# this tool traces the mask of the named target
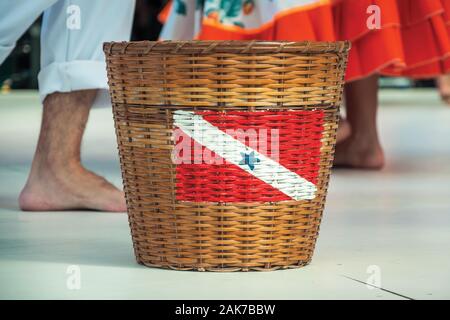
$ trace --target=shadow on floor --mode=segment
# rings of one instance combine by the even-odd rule
[[[56,263],[82,265],[135,268],[145,268],[136,262],[131,243],[131,239],[122,241],[111,241],[95,239],[86,239],[60,240],[56,239],[53,241],[47,239],[37,241],[25,240],[18,238],[11,238],[6,241],[2,239],[0,247],[2,259],[26,261]]]
[[[14,211],[20,211],[19,205],[18,204],[18,200],[16,196],[12,197],[13,196],[0,196],[0,209],[2,209]]]

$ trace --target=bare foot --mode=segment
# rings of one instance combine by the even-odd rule
[[[350,125],[348,121],[342,118],[339,119],[339,124],[337,132],[337,137],[336,142],[338,143],[342,141],[343,141],[349,137],[351,133],[351,129]]]
[[[384,166],[385,162],[384,154],[379,141],[373,141],[363,138],[359,138],[350,136],[351,137],[336,145],[336,150],[334,164],[335,167],[343,167],[359,169],[364,169],[379,170]]]
[[[20,208],[25,211],[54,211],[83,209],[116,212],[122,212],[126,211],[126,205],[123,192],[118,189],[103,178],[87,170],[78,163],[70,165],[66,164],[63,166],[53,166],[37,165],[33,168],[27,183],[21,193],[19,199]]]
[[[63,93],[58,92],[48,95],[44,101],[44,105],[41,128],[37,146],[28,180],[19,197],[20,209],[28,211],[53,211],[82,209],[118,212],[127,211],[123,192],[115,187],[103,178],[85,169],[81,164],[80,150],[82,138],[92,103],[97,95],[97,90],[83,90]]]

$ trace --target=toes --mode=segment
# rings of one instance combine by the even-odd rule
[[[109,191],[109,193],[105,195],[106,200],[102,203],[99,204],[99,209],[97,209],[101,211],[114,212],[126,212],[127,208],[124,193],[116,189],[113,193],[112,195]]]
[[[126,202],[125,197],[123,192],[120,192],[120,194],[117,200],[117,204],[114,209],[113,212],[126,212],[127,210]]]
[[[127,209],[124,193],[102,177],[80,166],[70,171],[60,171],[56,172],[42,169],[34,178],[29,180],[18,198],[20,208],[25,211],[50,211],[73,210],[91,210],[115,212],[125,212]]]

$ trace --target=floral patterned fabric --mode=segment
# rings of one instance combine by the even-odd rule
[[[200,32],[202,20],[207,20],[211,22],[215,22],[224,26],[232,26],[244,29],[258,29],[262,24],[269,23],[278,12],[314,4],[324,3],[324,1],[312,0],[174,0],[171,9],[166,25],[161,34],[161,39],[183,40],[197,38],[199,32]]]

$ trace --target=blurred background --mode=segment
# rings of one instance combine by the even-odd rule
[[[0,83],[2,92],[4,93],[11,89],[37,89],[38,85],[37,81],[37,77],[40,67],[40,31],[42,18],[38,18],[33,24],[18,41],[15,49],[5,62],[0,67]],[[157,40],[161,27],[157,17],[158,13],[169,0],[137,0],[132,35],[132,40]]]
[[[169,272],[136,266],[126,215],[107,214],[98,212],[41,212],[34,214],[19,211],[17,198],[26,181],[39,134],[42,106],[37,90],[37,77],[40,67],[40,18],[20,38],[14,51],[0,67],[0,298],[19,299],[253,299],[450,299],[450,293],[450,187],[450,148],[447,140],[450,135],[450,108],[441,98],[433,80],[417,81],[405,78],[380,78],[379,130],[388,162],[382,171],[333,170],[321,231],[313,264],[307,268],[273,273],[235,274],[208,274]],[[122,185],[113,120],[110,107],[91,110],[82,148],[83,164],[89,169],[103,176],[117,186]],[[132,36],[132,40],[157,40],[161,27],[156,17],[168,0],[137,0]],[[66,267],[75,264],[80,265],[87,281],[83,283],[83,290],[66,290]],[[382,289],[367,287],[365,282],[374,266],[382,271]]]
[[[17,46],[13,52],[5,62],[0,67],[0,79],[1,89],[3,94],[11,89],[37,89],[37,76],[39,71],[40,59],[40,34],[41,18],[39,18],[26,32],[18,42]],[[157,40],[161,29],[161,25],[156,17],[168,0],[137,0],[132,35],[132,40]],[[404,78],[387,78],[385,77],[380,79],[380,86],[383,88],[403,88],[426,87],[435,87],[434,80],[423,80],[415,81]]]

